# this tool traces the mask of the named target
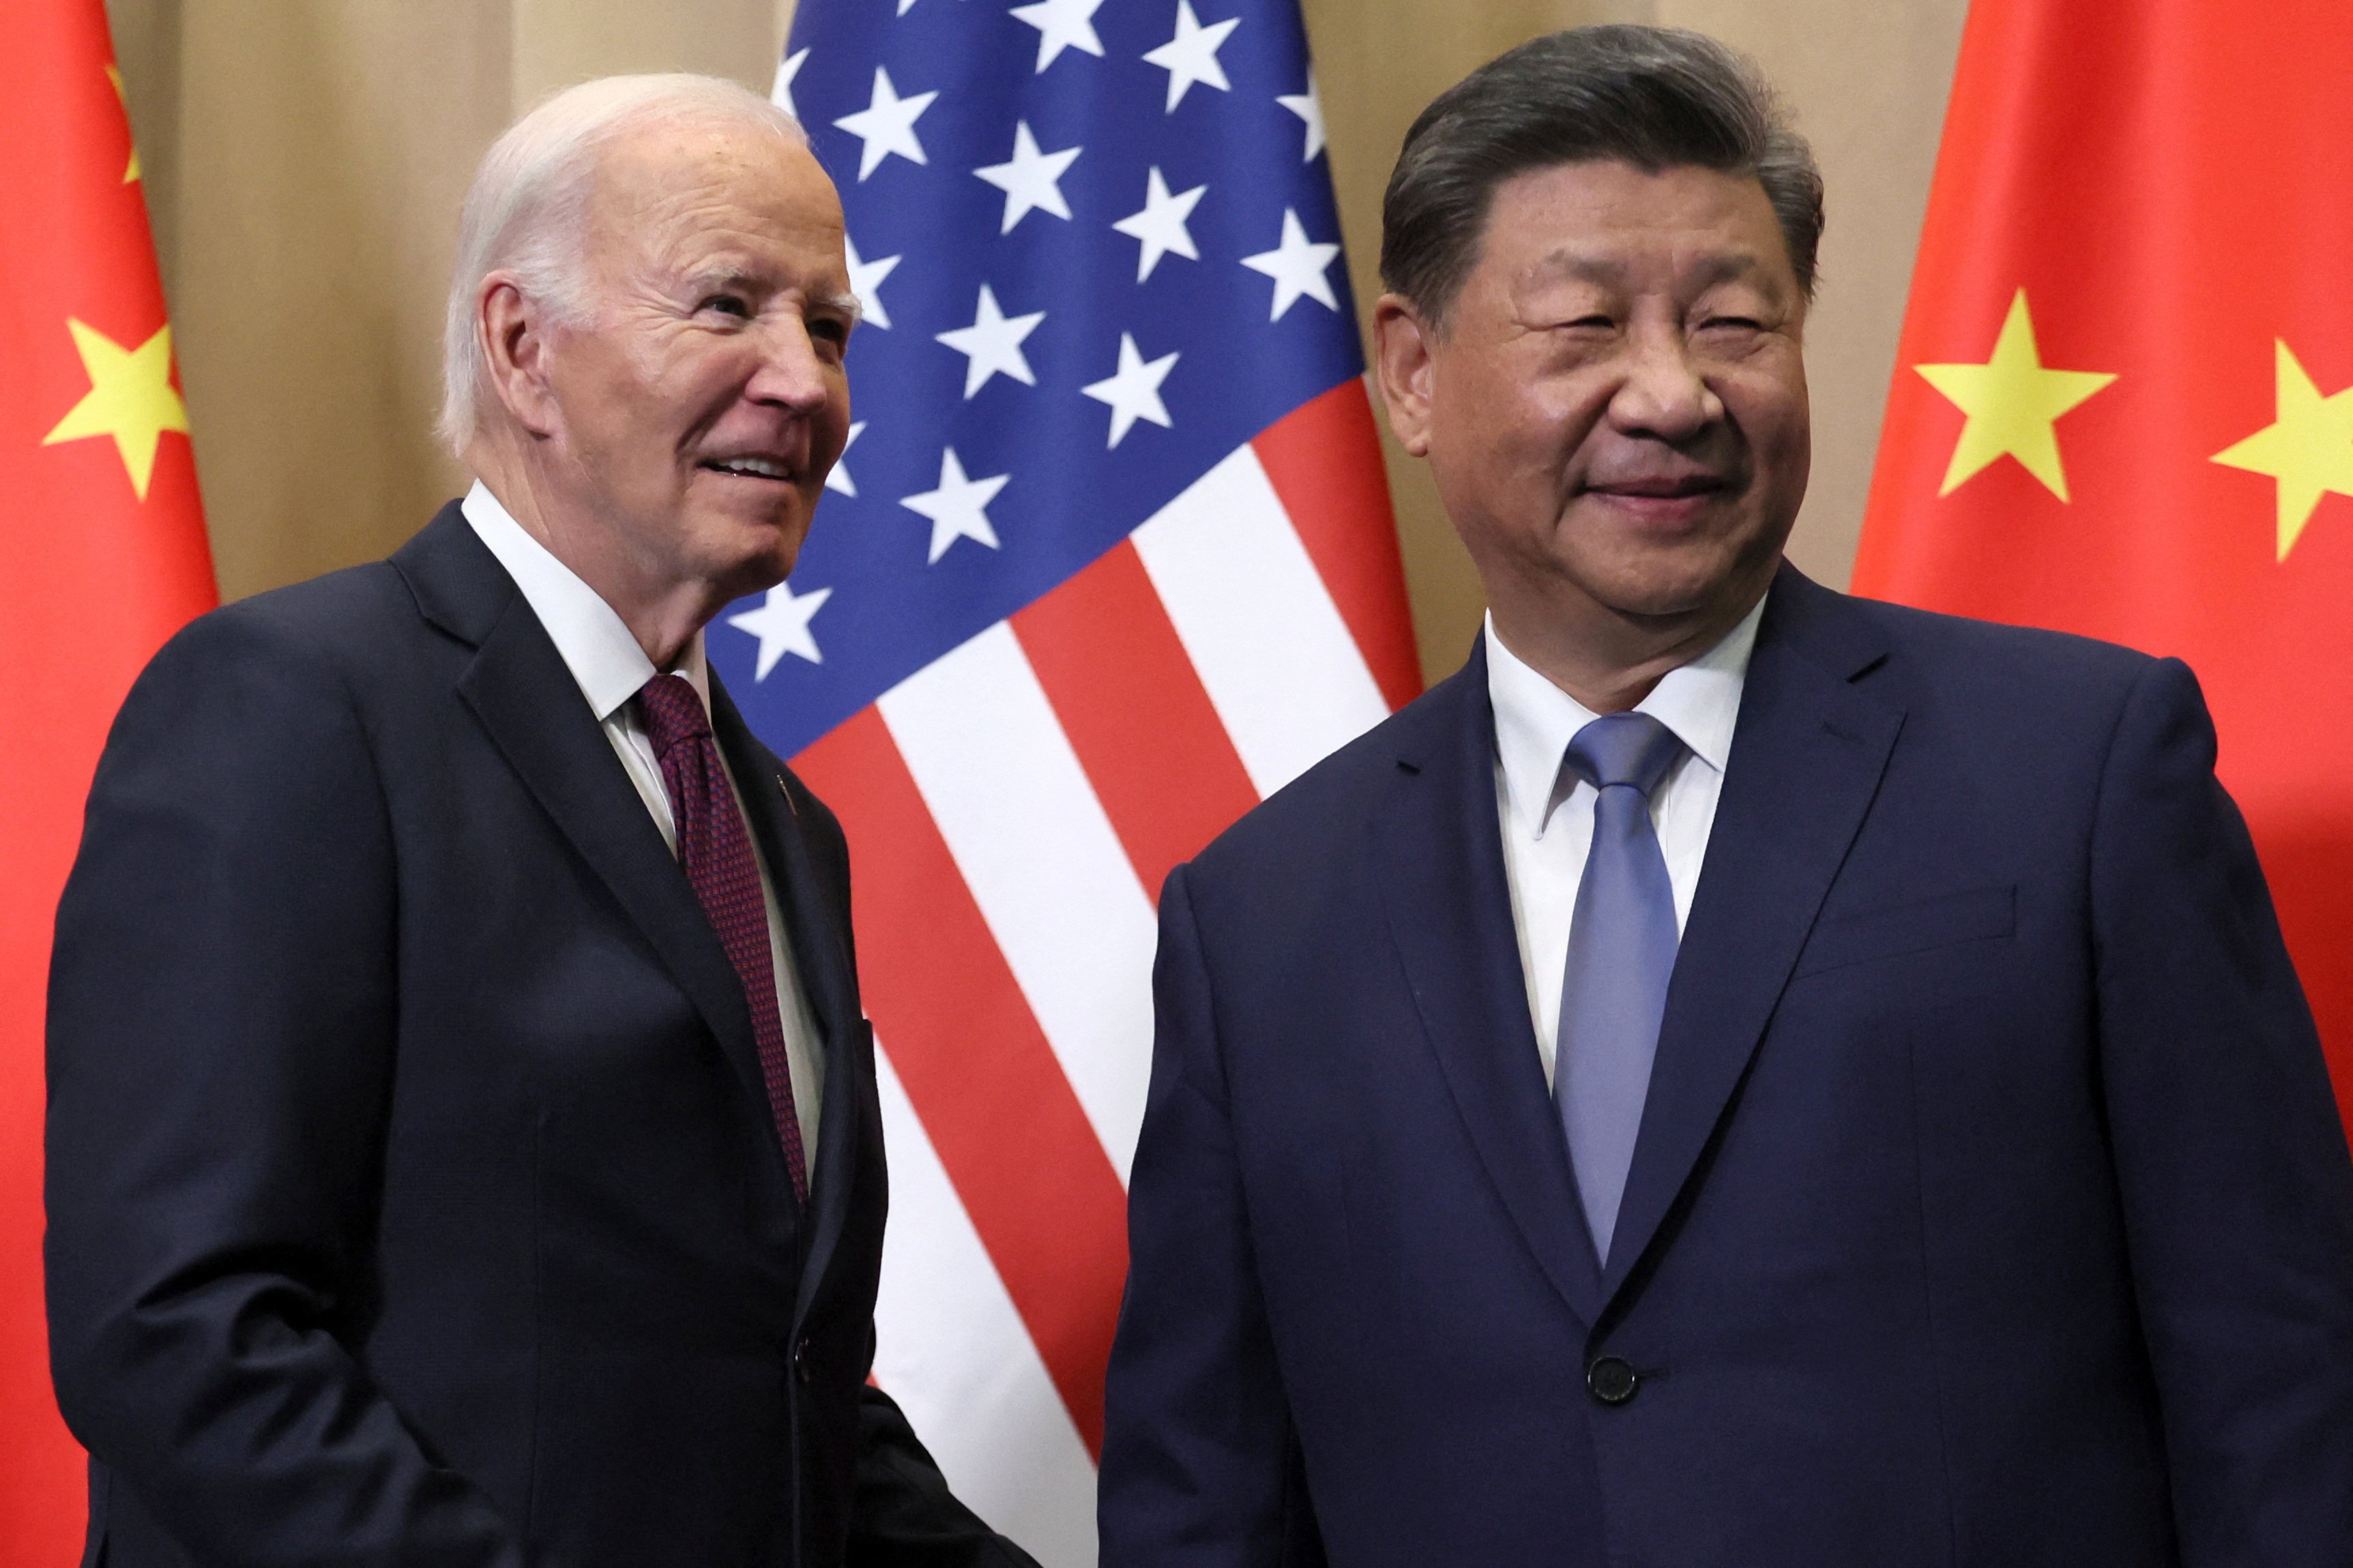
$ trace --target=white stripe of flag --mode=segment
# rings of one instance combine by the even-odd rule
[[[1147,1089],[1153,1017],[1150,976],[1157,939],[1154,909],[1016,636],[1002,621],[911,677],[879,700],[881,714],[993,936],[1124,1184],[1132,1161]]]
[[[888,1041],[877,1040],[877,1079],[890,1173],[891,1202],[876,1310],[875,1381],[899,1403],[961,1500],[1000,1531],[1019,1541],[1045,1568],[1094,1568],[1094,1470],[1084,1445],[888,1058]]]
[[[1219,462],[1134,531],[1134,542],[1184,647],[1261,799],[1388,716],[1389,711],[1367,665],[1251,447],[1245,445]]]

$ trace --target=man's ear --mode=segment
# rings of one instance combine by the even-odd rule
[[[544,438],[555,433],[561,413],[548,380],[548,318],[543,307],[524,294],[511,274],[496,270],[484,278],[477,294],[474,326],[493,389],[511,417],[532,436]]]
[[[1391,427],[1403,448],[1415,457],[1426,457],[1430,448],[1431,352],[1434,332],[1412,302],[1400,295],[1388,292],[1377,300],[1373,312],[1377,374]]]

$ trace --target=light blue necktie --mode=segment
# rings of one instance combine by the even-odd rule
[[[1599,717],[1580,729],[1567,748],[1564,764],[1597,791],[1591,847],[1578,888],[1565,970],[1556,1058],[1556,1098],[1598,1258],[1605,1265],[1644,1106],[1679,939],[1672,888],[1651,817],[1651,795],[1685,749],[1674,732],[1648,714],[1628,711]]]

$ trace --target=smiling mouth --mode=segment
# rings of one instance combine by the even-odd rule
[[[786,481],[795,477],[789,465],[773,458],[748,456],[707,460],[699,465],[705,469],[735,477],[765,480]]]
[[[1636,479],[1609,483],[1590,484],[1587,487],[1589,491],[1614,499],[1641,501],[1672,501],[1702,498],[1721,493],[1728,488],[1725,480],[1714,475],[1694,475],[1677,479]]]

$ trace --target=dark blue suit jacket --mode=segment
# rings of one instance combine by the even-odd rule
[[[93,1457],[90,1563],[119,1568],[218,1564],[630,1567],[1025,1563],[955,1502],[892,1405],[865,1384],[887,1193],[871,1056],[851,955],[846,849],[835,819],[750,733],[714,680],[712,719],[776,889],[828,1061],[811,1205],[796,1205],[772,1124],[743,988],[683,875],[529,605],[452,505],[392,560],[231,605],[187,627],[140,677],[108,742],[59,920],[50,994],[47,1281],[53,1365],[61,1409]]]
[[[1105,1568],[1299,1564],[1705,1566],[2310,1564],[2353,1563],[2353,1172],[2316,1038],[2242,820],[2212,776],[2215,740],[2189,670],[2108,646],[1847,600],[1784,569],[1763,617],[1703,873],[1683,942],[1609,1268],[1596,1267],[1531,1030],[1501,856],[1484,658],[1267,803],[1171,879],[1163,897],[1157,1047],[1131,1194],[1132,1271],[1110,1378],[1101,1500]],[[1595,1398],[1588,1369],[1613,1356],[1640,1376],[1623,1404]]]

